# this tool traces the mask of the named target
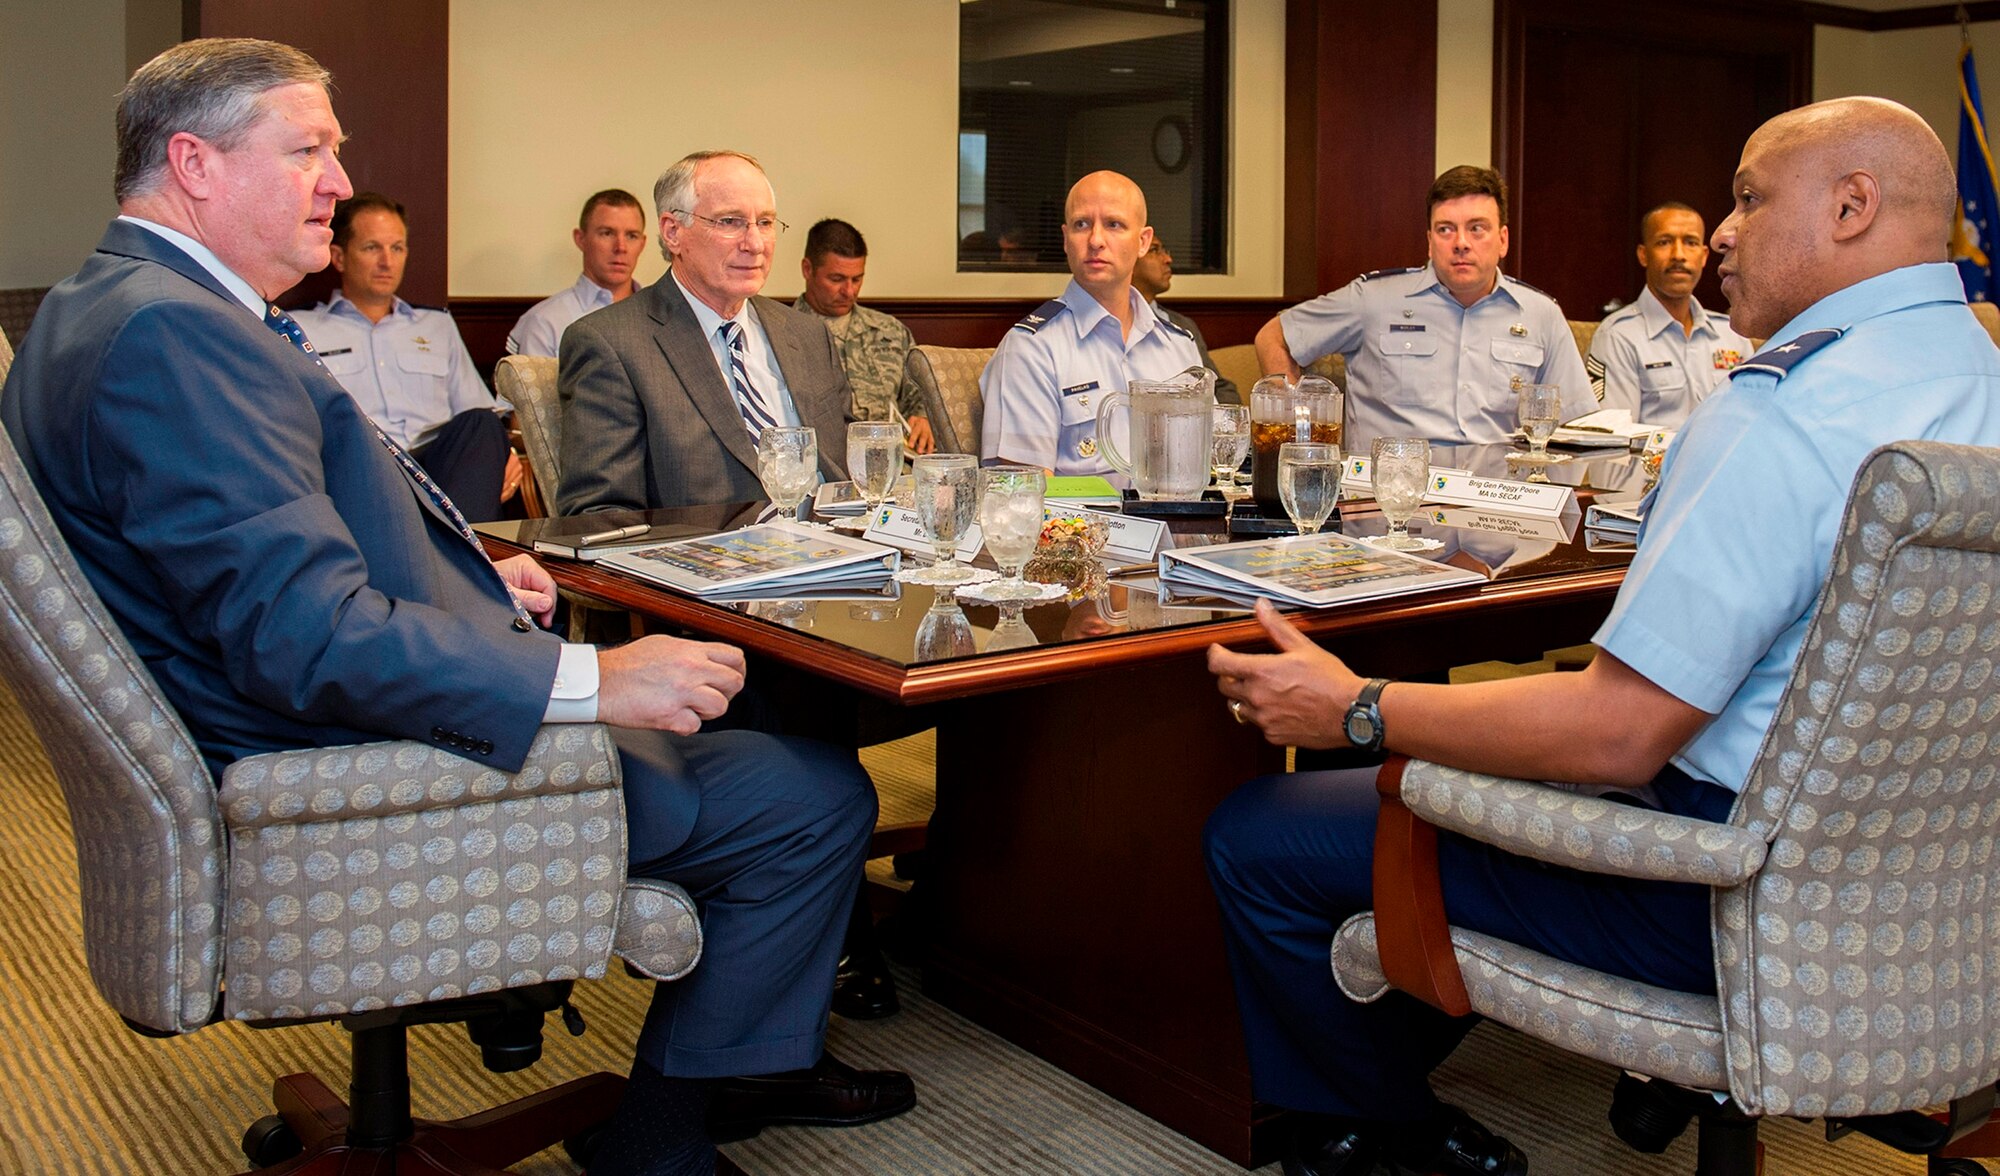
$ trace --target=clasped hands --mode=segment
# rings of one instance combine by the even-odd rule
[[[1236,653],[1215,644],[1208,649],[1208,669],[1217,676],[1217,686],[1239,721],[1257,725],[1271,744],[1321,749],[1348,746],[1343,729],[1344,713],[1365,682],[1336,657],[1305,636],[1268,601],[1258,601],[1254,614],[1278,650],[1275,654]]]
[[[744,684],[746,665],[742,650],[730,645],[653,635],[616,647],[599,648],[598,720],[614,726],[665,730],[682,735],[696,734],[704,721],[721,716]],[[556,584],[546,571],[528,555],[518,555],[494,564],[522,606],[544,627],[551,621],[556,600]]]

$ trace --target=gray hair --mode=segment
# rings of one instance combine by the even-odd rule
[[[709,150],[690,153],[667,168],[657,179],[652,192],[657,216],[663,218],[671,214],[683,226],[691,223],[693,206],[696,201],[695,185],[698,168],[703,163],[713,159],[731,157],[743,160],[763,174],[765,170],[756,158],[746,153],[730,150]],[[664,232],[660,240],[661,253],[671,265],[673,259]]]
[[[116,115],[117,147],[113,192],[120,202],[157,191],[166,168],[168,142],[176,133],[189,133],[225,151],[234,149],[264,113],[263,95],[270,90],[295,83],[331,87],[331,74],[303,51],[281,43],[247,38],[210,38],[184,42],[165,51],[137,70],[119,95]]]

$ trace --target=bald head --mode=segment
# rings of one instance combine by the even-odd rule
[[[1149,221],[1147,206],[1143,192],[1135,182],[1123,174],[1108,170],[1100,170],[1086,175],[1077,181],[1069,191],[1065,203],[1065,220],[1072,218],[1082,203],[1110,200],[1132,209],[1137,223],[1143,225]]]
[[[1808,306],[1841,289],[1893,269],[1946,259],[1956,193],[1951,162],[1937,136],[1922,119],[1900,104],[1877,98],[1842,98],[1803,107],[1772,119],[1757,130],[1746,144],[1733,184],[1734,209],[1712,238],[1733,327],[1745,335],[1768,338]]]
[[[1123,323],[1129,314],[1128,300],[1134,265],[1150,246],[1153,237],[1143,193],[1130,178],[1112,171],[1097,171],[1084,176],[1073,185],[1065,202],[1064,243],[1066,258],[1077,283]]]

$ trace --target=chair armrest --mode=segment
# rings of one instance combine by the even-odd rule
[[[1451,1015],[1462,1016],[1471,1013],[1471,1005],[1456,956],[1442,900],[1435,827],[1415,817],[1401,798],[1406,769],[1412,763],[1405,756],[1390,755],[1377,776],[1379,802],[1372,881],[1381,970],[1390,984]]]
[[[1401,777],[1401,799],[1420,820],[1526,857],[1585,871],[1721,887],[1743,884],[1763,865],[1769,846],[1759,835],[1736,826],[1673,815],[1570,791],[1551,785],[1474,773],[1413,760]]]
[[[225,769],[219,797],[225,827],[237,831],[307,820],[321,821],[398,815],[458,805],[617,788],[623,782],[620,762],[607,728],[599,724],[547,724],[540,729],[520,771],[510,774],[416,741],[396,741],[268,753],[240,760]]]

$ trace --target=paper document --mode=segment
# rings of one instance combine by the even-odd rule
[[[1160,581],[1183,591],[1194,589],[1238,596],[1255,595],[1306,606],[1323,606],[1486,583],[1484,575],[1334,534],[1323,534],[1307,538],[1294,537],[1162,552],[1159,559]]]
[[[895,549],[784,520],[705,537],[612,554],[599,561],[600,566],[614,567],[667,587],[703,597],[742,596],[752,589],[767,592],[807,586],[877,582],[895,573],[900,555]]]

